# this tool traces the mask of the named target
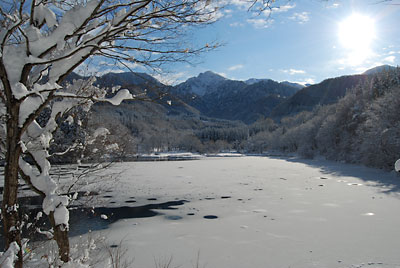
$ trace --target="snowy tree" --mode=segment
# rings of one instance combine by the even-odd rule
[[[115,1],[111,0],[71,1],[56,0],[28,1],[1,1],[0,12],[0,78],[1,120],[4,124],[1,145],[5,160],[4,188],[2,210],[6,248],[15,249],[18,257],[14,267],[22,267],[21,221],[18,214],[17,192],[19,178],[23,179],[34,191],[43,197],[43,211],[47,214],[52,225],[54,238],[57,242],[61,261],[69,262],[68,223],[68,197],[59,195],[57,184],[50,176],[49,148],[53,138],[52,133],[58,128],[57,119],[63,116],[75,106],[80,106],[88,110],[94,101],[107,101],[115,105],[126,99],[136,98],[126,90],[120,90],[113,98],[105,99],[105,90],[93,85],[94,80],[80,80],[67,84],[62,83],[72,71],[87,60],[95,56],[99,56],[118,61],[128,66],[139,64],[157,68],[161,63],[183,61],[214,46],[210,44],[195,48],[185,43],[181,37],[186,29],[183,25],[194,25],[210,23],[215,19],[216,9],[209,1],[192,0],[172,1]],[[39,125],[38,118],[46,108],[50,115],[46,121]]]

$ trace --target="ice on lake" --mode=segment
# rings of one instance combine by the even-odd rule
[[[400,196],[399,192],[400,178],[394,174],[368,168],[325,161],[259,157],[232,157],[228,158],[206,158],[194,161],[138,162],[116,164],[112,169],[121,172],[119,182],[112,185],[113,189],[104,200],[112,207],[123,205],[139,206],[181,200],[187,201],[170,209],[154,210],[159,215],[152,217],[125,219],[115,222],[106,230],[93,232],[106,235],[111,246],[122,244],[128,251],[128,256],[134,259],[133,267],[155,267],[155,262],[172,259],[172,267],[196,267],[199,260],[199,267],[303,268],[318,267],[400,267]],[[100,219],[106,221],[111,216],[103,213]],[[130,199],[136,202],[127,204]]]

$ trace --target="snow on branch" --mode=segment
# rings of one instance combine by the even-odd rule
[[[0,252],[0,267],[5,268],[13,268],[14,266],[14,264],[18,257],[17,256],[18,252],[20,249],[20,248],[16,242],[11,243],[11,244],[6,252],[2,254]]]
[[[121,89],[123,90],[119,90],[115,96],[111,98],[105,99],[99,99],[99,101],[106,101],[116,106],[121,104],[123,100],[130,100],[134,99],[134,96],[126,89]]]

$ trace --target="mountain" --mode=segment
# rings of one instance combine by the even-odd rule
[[[287,81],[282,81],[284,82],[279,82],[282,84],[294,87],[298,89],[301,89],[305,87],[304,85],[300,84]]]
[[[98,77],[96,83],[107,88],[118,85],[128,89],[133,94],[144,93],[145,88],[148,97],[155,100],[161,109],[155,109],[163,116],[187,116],[195,118],[205,117],[226,120],[235,120],[250,124],[261,118],[270,117],[277,119],[306,110],[312,110],[315,106],[335,103],[340,98],[344,96],[347,90],[366,80],[368,76],[384,70],[388,70],[395,67],[385,65],[371,69],[360,75],[345,76],[327,79],[318,84],[305,87],[299,84],[286,81],[278,82],[268,79],[250,79],[245,81],[231,80],[213,72],[209,71],[200,74],[176,86],[166,86],[148,74],[140,73],[111,73]],[[75,73],[72,78],[80,78]]]
[[[108,87],[117,86],[124,86],[122,87],[131,86],[146,86],[144,85],[160,86],[158,87],[164,86],[158,80],[149,75],[145,73],[131,72],[123,72],[121,73],[108,73],[102,76],[97,77],[97,84]]]
[[[203,96],[206,94],[213,92],[218,89],[219,85],[227,81],[227,79],[217,74],[210,71],[206,71],[208,72],[201,73],[196,77],[189,78],[188,80],[180,84],[176,87],[174,91],[179,94],[184,95],[191,94],[195,94],[199,96]]]
[[[244,82],[249,85],[251,85],[259,82],[264,80],[268,80],[266,79],[262,79],[253,78],[249,79],[244,81]]]
[[[318,84],[308,86],[299,91],[291,97],[276,106],[270,114],[273,118],[277,119],[303,111],[309,111],[318,105],[325,105],[334,103],[345,95],[348,90],[365,81],[372,75],[385,71],[393,71],[397,68],[389,65],[382,65],[370,69],[359,75],[350,75],[327,79]]]
[[[385,71],[395,70],[397,68],[389,65],[380,65],[382,66],[378,66],[370,69],[364,72],[363,74],[367,75],[371,75],[379,73]]]
[[[247,123],[252,123],[261,118],[267,117],[274,107],[298,91],[300,87],[277,82],[269,79],[255,79],[244,81],[231,80],[209,71],[189,79],[183,83],[178,85],[171,90],[172,94],[177,96],[183,100],[189,105],[199,110],[201,114],[210,117],[231,120],[238,120]]]
[[[318,84],[309,86],[302,89],[292,96],[276,106],[271,113],[271,117],[278,119],[286,116],[295,114],[302,111],[309,111],[318,105],[325,105],[335,103],[339,98],[343,97],[348,90],[354,87],[368,78],[368,75],[352,75],[350,76],[342,76],[340,77],[327,79]]]
[[[301,89],[305,87],[304,85],[287,81],[282,81],[284,82],[280,82],[280,83],[285,85],[294,87],[298,89]],[[268,81],[270,79],[260,79],[252,78],[244,81],[247,85],[251,85],[256,83],[264,81]]]

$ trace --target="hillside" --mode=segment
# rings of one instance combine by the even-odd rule
[[[339,127],[342,121],[362,118],[358,113],[349,117],[357,109],[371,105],[372,101],[368,94],[376,98],[386,93],[388,81],[398,81],[390,77],[396,77],[396,70],[380,74],[378,67],[376,74],[344,76],[325,80],[321,83],[303,88],[283,82],[279,83],[268,79],[253,79],[244,82],[226,79],[212,72],[207,72],[176,86],[165,86],[150,76],[130,73],[110,74],[97,78],[98,85],[110,88],[119,84],[134,94],[146,94],[148,101],[124,101],[120,106],[114,106],[108,103],[98,103],[92,108],[91,115],[85,126],[88,132],[103,126],[109,129],[112,142],[116,142],[127,153],[178,150],[197,152],[217,152],[223,150],[235,150],[260,153],[270,149],[289,152],[296,151],[306,156],[317,153],[326,154],[325,149],[333,159],[337,157],[336,151],[323,145],[332,141],[321,142],[333,132],[339,137],[348,130]],[[73,138],[80,133],[79,126],[69,127],[67,123],[57,136],[61,144],[65,143],[65,137]],[[361,102],[358,106],[344,111],[344,102],[350,99],[352,103]],[[373,82],[374,92],[367,93],[369,89],[363,91],[359,89],[367,87]],[[354,89],[358,84],[359,96],[354,97]],[[331,125],[334,115],[339,118]],[[348,136],[354,136],[358,133],[348,132]],[[351,121],[350,126],[359,123]],[[73,79],[81,78],[74,74]],[[274,120],[266,116],[273,115]],[[347,149],[352,146],[342,145]],[[315,141],[309,141],[312,136]],[[345,97],[352,93],[351,97]]]
[[[325,105],[332,104],[336,102],[345,95],[348,90],[367,80],[368,76],[366,75],[352,75],[350,76],[342,76],[340,77],[327,79],[318,84],[309,86],[300,90],[291,97],[282,102],[275,107],[271,113],[270,116],[274,118],[281,118],[285,116],[293,115],[302,111],[310,111],[319,105]]]
[[[217,74],[208,71],[196,77],[188,79],[187,81],[174,87],[171,92],[181,98],[188,104],[199,110],[201,114],[210,117],[231,120],[238,120],[248,124],[257,121],[258,119],[268,117],[271,111],[279,104],[289,97],[296,93],[301,87],[300,85],[286,82],[281,83],[267,79],[252,79],[245,82],[223,78]]]

